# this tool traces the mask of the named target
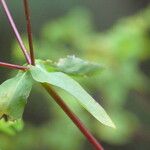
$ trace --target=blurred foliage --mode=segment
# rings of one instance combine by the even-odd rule
[[[15,135],[15,133],[22,130],[23,128],[23,121],[22,120],[12,121],[6,121],[3,119],[1,119],[0,122],[0,132],[3,132],[9,135]]]
[[[91,118],[78,104],[73,101],[73,98],[65,94],[60,91],[61,94],[74,111],[96,135],[98,137],[107,143],[117,145],[123,145],[134,139],[134,136],[143,130],[150,126],[150,115],[146,109],[150,107],[144,107],[145,105],[149,105],[147,96],[149,92],[149,76],[148,70],[143,71],[141,64],[150,60],[150,7],[149,7],[135,15],[118,21],[111,29],[104,32],[99,32],[94,29],[89,12],[83,9],[76,9],[65,16],[45,25],[42,30],[40,39],[35,39],[34,44],[37,58],[45,59],[49,58],[54,61],[61,57],[66,57],[66,55],[74,55],[79,56],[85,59],[91,60],[105,65],[105,69],[101,74],[91,78],[85,79],[76,78],[82,81],[88,88],[91,93],[95,96],[97,100],[102,99],[100,102],[107,110],[117,126],[116,130],[108,128],[109,127],[100,126],[97,121]],[[0,136],[0,148],[7,150],[26,149],[52,149],[63,150],[70,149],[72,150],[83,149],[84,145],[83,137],[81,135],[71,122],[54,103],[50,103],[48,112],[52,115],[51,120],[41,126],[35,127],[32,125],[26,125],[25,129],[13,138],[7,136],[2,134]],[[12,56],[17,61],[23,62],[23,56],[21,53],[17,43],[12,46],[13,47]],[[47,94],[37,87],[36,91],[44,96]],[[138,100],[136,95],[142,95],[142,98]],[[24,40],[27,46],[27,40],[25,35]],[[142,117],[146,114],[147,117]],[[42,105],[37,103],[36,103],[36,105]],[[35,97],[36,100],[39,97]],[[143,112],[140,111],[141,108]],[[144,133],[148,134],[146,131]]]

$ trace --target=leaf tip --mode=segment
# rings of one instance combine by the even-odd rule
[[[116,129],[116,126],[114,122],[109,118],[109,123],[105,124],[106,125],[114,129]]]
[[[115,124],[112,122],[111,126],[113,129],[117,129]]]

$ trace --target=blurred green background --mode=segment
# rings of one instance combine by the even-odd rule
[[[34,41],[34,45],[37,58],[48,59],[55,61],[68,55],[73,55],[102,64],[106,67],[99,75],[77,79],[85,88],[107,111],[117,126],[116,130],[101,125],[82,108],[75,101],[72,97],[61,91],[60,93],[71,108],[75,112],[102,144],[106,150],[149,150],[150,148],[150,93],[150,12],[149,0],[128,0],[124,1],[118,0],[63,0],[59,1],[39,0],[30,0],[31,6]],[[93,149],[83,136],[73,124],[40,86],[36,84],[28,101],[24,114],[24,129],[14,135],[14,132],[9,129],[4,130],[3,125],[0,121],[0,149],[5,150],[34,150],[89,150]],[[23,64],[25,61],[15,40],[11,29],[6,19],[4,12],[0,8],[0,61],[4,61]],[[27,44],[25,21],[22,3],[18,0],[7,1],[19,29],[26,44]],[[7,69],[1,67],[0,74],[0,81],[2,82],[14,73]]]

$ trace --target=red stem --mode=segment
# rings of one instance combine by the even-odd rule
[[[87,139],[94,147],[97,150],[103,150],[102,146],[100,144],[93,136],[86,128],[80,120],[70,109],[59,95],[54,91],[50,85],[44,83],[44,84],[41,85],[46,89],[46,90],[52,97],[55,101],[63,110],[74,123],[79,129]]]
[[[6,3],[5,0],[0,0],[0,1],[5,12],[8,18],[10,24],[15,34],[17,40],[23,52],[28,63],[31,64],[30,56],[29,55],[24,45],[20,35],[15,24],[10,12]]]
[[[30,51],[31,63],[33,65],[35,65],[35,61],[34,54],[33,45],[32,34],[31,23],[30,16],[30,12],[28,0],[24,0],[24,9],[26,18],[26,22],[28,37],[29,47]]]
[[[13,69],[17,69],[22,70],[24,71],[28,69],[28,67],[18,65],[14,64],[7,63],[1,62],[0,61],[0,66],[9,68]]]

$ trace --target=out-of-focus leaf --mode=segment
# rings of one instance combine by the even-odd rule
[[[46,39],[47,39],[52,43],[57,43],[58,41],[63,44],[65,42],[67,42],[69,44],[73,44],[73,45],[78,43],[79,39],[79,36],[81,39],[81,37],[83,38],[88,35],[88,34],[92,32],[92,27],[90,14],[86,9],[82,8],[79,8],[72,11],[67,15],[63,18],[61,18],[56,21],[51,22],[45,25],[45,26],[42,31],[42,36]]]
[[[67,58],[61,58],[58,62],[57,64],[56,62],[56,68],[57,66],[58,70],[67,74],[78,76],[76,75],[91,75],[98,72],[102,69],[102,65],[101,67],[100,65],[96,63],[92,63],[88,61],[83,60],[74,56],[67,56]]]
[[[112,127],[115,127],[114,123],[112,122],[110,118],[105,111],[90,95],[74,80],[65,74],[61,72],[47,72],[44,67],[43,69],[41,66],[37,65],[36,67],[31,67],[31,69],[30,69],[33,79],[37,81],[38,82],[44,83],[48,83],[52,85],[56,86],[66,91],[77,99],[80,104],[89,112],[99,121],[105,125]]]
[[[31,90],[32,84],[32,79],[29,73],[27,72],[20,72],[17,76],[13,78],[6,81],[0,85],[0,117],[3,117],[4,115],[8,118],[7,119],[13,120],[20,119],[22,116],[25,105],[27,101],[26,99],[27,99]]]

